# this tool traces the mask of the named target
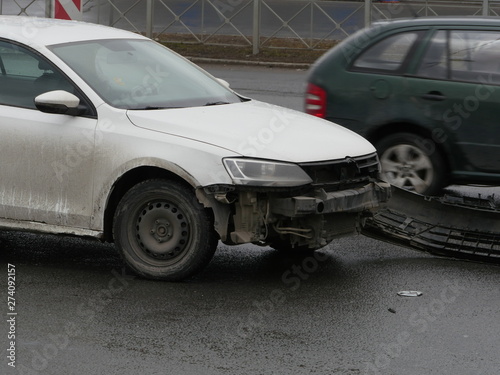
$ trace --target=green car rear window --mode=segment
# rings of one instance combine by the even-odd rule
[[[400,69],[408,53],[418,37],[418,32],[411,31],[413,32],[405,32],[392,35],[380,41],[369,48],[358,57],[353,64],[353,67],[359,69],[363,69],[387,71],[396,71]]]

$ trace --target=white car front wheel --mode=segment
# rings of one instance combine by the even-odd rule
[[[206,266],[213,256],[216,248],[218,239],[214,229],[212,215],[196,199],[193,193],[184,185],[174,181],[158,180],[148,180],[136,185],[125,194],[119,204],[115,214],[113,230],[115,243],[127,265],[136,273],[147,278],[174,281],[180,280],[194,275]]]

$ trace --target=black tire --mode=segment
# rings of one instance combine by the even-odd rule
[[[115,244],[126,263],[134,272],[141,276],[152,279],[175,281],[181,280],[194,275],[203,269],[212,258],[217,246],[218,237],[214,229],[212,214],[197,201],[193,192],[183,184],[174,181],[158,180],[148,180],[134,186],[123,197],[119,203],[114,217],[113,230]]]
[[[382,170],[382,178],[393,185],[408,190],[424,195],[438,195],[446,185],[447,179],[447,175],[446,166],[442,157],[432,141],[427,141],[421,137],[410,133],[397,133],[386,137],[381,140],[375,145],[379,154]]]

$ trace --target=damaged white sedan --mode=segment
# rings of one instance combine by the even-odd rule
[[[251,243],[279,248],[319,249],[337,237],[357,232],[362,220],[373,213],[390,197],[390,185],[379,180],[379,163],[374,147],[361,137],[335,124],[304,114],[241,97],[227,85],[158,43],[139,35],[103,26],[68,21],[0,16],[0,228],[7,229],[94,237],[115,243],[127,265],[138,274],[153,279],[178,280],[194,275],[210,262],[219,240],[226,244]]]

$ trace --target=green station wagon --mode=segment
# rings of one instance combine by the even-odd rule
[[[362,135],[375,145],[379,153],[384,177],[389,183],[426,195],[438,194],[448,184],[477,184],[500,185],[500,18],[440,18],[434,17],[378,23],[353,35],[329,51],[314,64],[309,73],[305,104],[306,112],[342,125]]]

